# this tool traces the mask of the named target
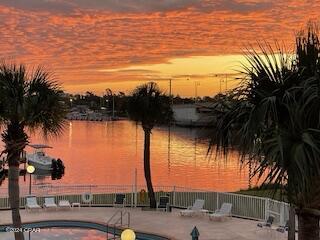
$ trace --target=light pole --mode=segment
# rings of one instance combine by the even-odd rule
[[[169,90],[170,104],[173,105],[172,89],[172,78],[170,78],[169,81]]]
[[[27,169],[26,169],[29,174],[30,178],[29,179],[29,195],[31,195],[31,177],[32,175],[35,171],[35,167],[31,165],[28,165]]]
[[[220,80],[220,95],[222,92],[222,82],[225,82],[225,90],[227,93],[227,85],[228,79],[227,78],[227,74],[225,74],[225,80],[220,78],[219,82]]]
[[[228,83],[227,73],[225,76],[225,83],[226,93],[227,91],[227,81]]]
[[[115,116],[114,117],[115,110],[115,100],[113,92],[112,95],[112,105],[113,103],[112,110],[112,116],[114,120]]]
[[[197,94],[198,96],[197,91],[198,90],[197,87],[200,86],[200,82],[198,81],[194,81],[194,86],[195,90],[194,88],[195,94],[194,100],[195,104],[197,100]],[[188,77],[187,80],[188,82],[190,79],[190,77]]]
[[[197,96],[198,98],[197,90],[199,89],[197,89],[200,84],[198,81],[195,81],[195,102],[197,102]]]

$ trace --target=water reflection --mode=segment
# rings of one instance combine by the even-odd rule
[[[48,154],[63,159],[66,169],[64,177],[54,183],[64,184],[133,184],[135,169],[138,175],[137,181],[139,185],[144,185],[143,164],[143,129],[132,122],[127,121],[105,122],[95,122],[75,121],[68,124],[65,131],[61,137],[45,141],[37,134],[31,136],[31,143],[46,143],[54,148],[48,150]],[[221,191],[234,191],[248,186],[248,168],[244,167],[241,171],[236,151],[230,154],[227,161],[222,157],[215,158],[207,156],[208,143],[203,137],[207,130],[188,129],[184,128],[163,126],[154,128],[151,137],[151,155],[152,179],[155,185],[169,185],[184,186]],[[35,184],[51,183],[51,177],[46,175],[34,179]]]

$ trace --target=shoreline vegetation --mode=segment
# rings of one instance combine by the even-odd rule
[[[281,193],[280,188],[283,188],[283,186],[279,186],[276,184],[265,184],[267,185],[258,186],[250,188],[245,189],[241,189],[238,191],[233,192],[233,193],[247,195],[261,197],[270,198],[279,201],[288,202],[288,200],[286,196]]]
[[[106,93],[101,96],[99,96],[91,92],[87,92],[84,94],[70,94],[65,92],[61,92],[62,98],[64,103],[68,110],[67,118],[71,120],[85,120],[102,121],[109,120],[130,119],[129,114],[130,108],[129,106],[132,95],[131,94],[127,95],[123,92],[113,92],[109,89],[106,89]],[[193,105],[204,104],[208,104],[209,108],[220,101],[221,98],[226,98],[226,94],[219,93],[219,94],[212,96],[207,96],[194,98],[190,97],[182,97],[178,95],[174,96],[165,95],[170,99],[170,106],[177,105],[183,105],[187,106],[188,104]]]

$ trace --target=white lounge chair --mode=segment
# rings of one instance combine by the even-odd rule
[[[202,213],[204,204],[206,202],[202,199],[196,199],[193,205],[194,206],[190,206],[185,210],[180,211],[180,215],[183,216],[193,216],[197,214]]]
[[[46,208],[44,209],[48,209],[53,208],[57,210],[57,206],[58,207],[56,203],[55,202],[54,197],[45,197],[45,202],[43,206]]]
[[[69,201],[67,200],[60,200],[58,204],[59,208],[67,208],[71,209],[71,205]]]
[[[212,220],[224,220],[231,216],[232,204],[230,203],[223,203],[220,209],[217,209],[214,213],[209,215],[209,219]]]
[[[27,196],[26,199],[26,203],[25,207],[27,211],[30,210],[30,211],[34,209],[38,209],[38,210],[42,208],[40,207],[42,206],[38,205],[37,200],[35,196]]]

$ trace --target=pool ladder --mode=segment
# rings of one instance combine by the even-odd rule
[[[107,222],[107,240],[113,240],[120,239],[120,236],[116,234],[116,228],[119,227],[119,228],[128,227],[129,229],[130,223],[130,212],[123,210],[119,210],[115,212]],[[108,236],[110,235],[109,230],[112,226],[113,232],[110,234],[113,236]],[[126,222],[125,224],[125,220],[127,220]]]

